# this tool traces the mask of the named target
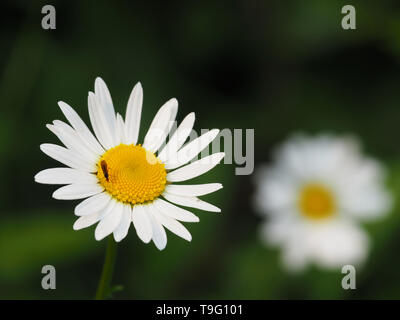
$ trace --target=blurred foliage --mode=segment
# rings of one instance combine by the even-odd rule
[[[399,122],[400,80],[400,5],[394,1],[353,1],[357,11],[357,30],[345,31],[341,28],[341,8],[347,1],[206,1],[199,2],[179,1],[170,3],[134,1],[51,1],[57,11],[57,30],[43,31],[40,26],[44,1],[9,1],[1,2],[0,99],[0,161],[2,182],[0,188],[0,298],[33,299],[92,298],[101,271],[105,242],[95,242],[92,228],[76,232],[72,230],[74,202],[54,201],[50,196],[56,187],[35,184],[32,177],[40,170],[53,166],[54,162],[39,151],[40,143],[57,141],[45,127],[46,123],[63,117],[55,102],[62,100],[71,104],[87,122],[87,91],[93,90],[95,76],[102,76],[109,86],[117,111],[124,114],[130,91],[138,80],[144,86],[144,105],[141,132],[142,137],[158,108],[169,98],[176,97],[180,103],[178,119],[193,111],[197,114],[196,128],[256,128],[256,163],[268,161],[271,149],[294,131],[352,133],[360,136],[368,154],[382,160],[389,167],[388,183],[397,199],[400,194]],[[281,268],[278,251],[263,247],[258,238],[259,218],[254,212],[252,203],[253,185],[251,176],[234,176],[234,165],[221,165],[214,171],[198,178],[194,182],[222,182],[225,189],[204,198],[222,208],[222,214],[197,212],[202,222],[187,225],[193,236],[191,244],[169,233],[167,249],[160,253],[153,245],[143,245],[132,230],[119,247],[114,283],[124,287],[112,297],[129,299],[218,298],[267,299],[286,298],[400,298],[399,256],[400,244],[398,203],[387,219],[367,226],[373,246],[368,260],[358,273],[357,290],[348,293],[340,288],[341,273],[311,269],[303,274],[288,274]],[[57,291],[41,290],[41,267],[49,263],[57,268]]]

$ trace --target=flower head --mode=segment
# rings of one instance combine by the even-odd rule
[[[260,212],[270,217],[264,224],[261,232],[263,240],[269,244],[281,247],[284,264],[289,269],[301,269],[311,262],[327,268],[333,268],[349,264],[359,264],[365,259],[368,249],[368,237],[359,224],[360,221],[376,219],[389,211],[391,204],[391,196],[383,186],[384,172],[380,164],[374,160],[362,156],[357,141],[348,137],[340,138],[328,135],[322,135],[315,137],[296,135],[283,144],[276,152],[274,165],[261,168],[256,178],[258,188],[256,196],[256,204]]]
[[[112,233],[117,242],[125,238],[132,221],[140,240],[147,243],[152,240],[160,251],[166,247],[167,239],[164,227],[186,240],[191,241],[191,235],[179,221],[188,222],[199,222],[198,217],[177,205],[215,212],[220,212],[220,208],[199,199],[198,196],[209,194],[222,188],[222,184],[214,183],[193,185],[175,184],[196,177],[210,170],[222,160],[224,153],[216,153],[191,163],[214,139],[220,130],[214,129],[185,144],[192,130],[195,118],[194,113],[189,113],[167,141],[179,107],[176,99],[171,99],[161,107],[154,118],[142,144],[138,144],[138,140],[143,98],[142,86],[139,82],[133,89],[128,102],[125,120],[120,114],[115,113],[109,90],[101,77],[95,80],[95,92],[89,92],[88,101],[90,120],[95,136],[74,110],[64,102],[59,102],[59,106],[70,124],[57,120],[47,126],[59,139],[65,145],[43,144],[39,147],[46,154],[68,167],[48,169],[40,172],[35,176],[35,181],[40,183],[66,185],[54,192],[53,198],[63,200],[86,199],[75,208],[75,214],[79,217],[73,227],[78,230],[98,223],[95,232],[95,240],[101,240]]]

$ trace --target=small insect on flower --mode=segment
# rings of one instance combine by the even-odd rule
[[[89,116],[95,136],[72,107],[63,102],[58,103],[62,111],[70,124],[57,120],[47,126],[60,140],[66,147],[50,144],[44,144],[39,147],[44,153],[68,167],[48,169],[36,174],[35,179],[37,183],[67,185],[54,192],[53,198],[65,200],[85,199],[75,209],[75,214],[79,217],[73,227],[76,231],[98,223],[95,232],[95,240],[100,240],[112,234],[117,242],[125,238],[132,222],[139,238],[145,243],[153,242],[159,250],[164,249],[167,243],[165,228],[186,240],[191,242],[191,234],[180,222],[198,222],[199,218],[191,212],[178,206],[190,207],[212,212],[221,212],[219,208],[197,198],[223,188],[220,183],[194,184],[189,185],[175,184],[200,176],[214,167],[224,158],[224,153],[216,153],[198,160],[195,159],[218,136],[219,130],[215,129],[209,131],[186,144],[193,127],[195,118],[194,113],[187,115],[168,140],[168,138],[177,114],[178,102],[173,98],[166,102],[156,114],[142,144],[138,143],[143,97],[143,91],[140,83],[135,85],[128,101],[125,119],[115,112],[110,93],[102,78],[97,78],[95,82],[95,90],[88,95]]]
[[[102,160],[101,163],[101,168],[103,172],[103,174],[107,182],[109,182],[109,176],[107,164],[105,160]]]
[[[257,190],[255,202],[261,214],[268,216],[268,220],[262,225],[261,234],[262,240],[270,245],[280,247],[282,251],[282,259],[285,267],[290,270],[302,270],[310,263],[329,269],[340,267],[347,264],[361,264],[367,256],[369,243],[368,236],[358,221],[368,221],[376,219],[389,212],[392,202],[392,197],[383,184],[384,176],[384,168],[380,163],[362,155],[358,141],[350,137],[337,137],[325,134],[314,137],[295,135],[276,150],[274,164],[259,169],[256,176]]]

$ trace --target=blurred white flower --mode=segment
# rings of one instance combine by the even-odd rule
[[[288,270],[301,270],[310,262],[322,267],[332,269],[348,264],[356,265],[362,263],[368,252],[368,236],[358,222],[377,219],[390,211],[392,201],[391,195],[385,190],[383,182],[384,178],[383,168],[377,161],[362,156],[357,142],[354,138],[346,137],[340,138],[329,135],[322,135],[315,137],[309,137],[302,135],[295,135],[280,147],[274,155],[274,165],[261,167],[256,176],[257,190],[255,203],[260,212],[269,217],[263,224],[261,231],[263,242],[282,248],[282,260]]]
[[[194,185],[177,183],[189,180],[201,175],[210,170],[222,160],[224,153],[217,153],[188,164],[193,159],[214,140],[220,130],[211,130],[185,145],[193,126],[195,119],[194,113],[188,114],[163,148],[178,110],[177,99],[171,99],[160,108],[154,118],[142,144],[138,144],[143,98],[142,86],[139,82],[133,89],[128,102],[125,120],[120,114],[116,114],[108,88],[101,78],[96,78],[94,92],[89,92],[88,100],[90,120],[95,134],[94,136],[76,112],[64,102],[59,102],[59,106],[70,124],[57,120],[47,126],[60,140],[66,147],[50,144],[41,144],[41,151],[68,167],[43,170],[35,176],[36,182],[45,184],[66,185],[54,192],[53,197],[60,200],[86,199],[75,208],[75,214],[79,217],[73,227],[76,231],[98,223],[95,232],[95,240],[100,240],[112,234],[117,242],[125,238],[132,222],[139,238],[146,243],[152,240],[158,249],[163,250],[168,242],[164,227],[186,240],[191,241],[191,233],[178,221],[189,222],[198,222],[199,218],[189,211],[178,206],[190,207],[212,212],[220,212],[219,208],[197,197],[214,192],[222,188],[220,183]]]

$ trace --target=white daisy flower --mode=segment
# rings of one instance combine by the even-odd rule
[[[383,168],[376,161],[362,156],[357,142],[350,137],[338,138],[328,135],[313,137],[296,135],[281,146],[276,152],[274,165],[261,168],[256,178],[257,186],[256,201],[257,209],[270,218],[263,224],[261,234],[263,240],[267,243],[281,248],[284,265],[289,269],[303,269],[309,262],[327,268],[336,268],[348,264],[357,265],[365,259],[368,251],[368,237],[358,222],[376,219],[387,213],[390,209],[392,201],[390,194],[386,191],[383,184],[384,176]]]
[[[64,102],[58,102],[59,106],[70,124],[57,120],[47,126],[66,147],[50,144],[43,144],[39,147],[45,154],[67,166],[66,168],[55,168],[42,171],[34,177],[37,183],[66,185],[54,192],[53,198],[63,200],[86,199],[75,207],[75,214],[79,217],[73,226],[76,231],[98,223],[95,232],[95,240],[101,240],[112,233],[117,243],[125,238],[132,221],[140,239],[145,243],[152,241],[160,251],[166,247],[167,239],[164,227],[186,240],[191,241],[191,233],[178,221],[189,222],[198,222],[199,218],[189,211],[178,206],[190,207],[212,212],[220,212],[219,208],[197,198],[223,188],[221,184],[215,183],[193,185],[175,184],[197,177],[210,170],[222,160],[224,153],[217,153],[188,164],[191,160],[196,159],[200,152],[208,146],[218,134],[219,130],[212,130],[184,145],[193,127],[195,119],[194,113],[190,113],[182,122],[165,145],[166,139],[170,132],[177,113],[178,103],[176,99],[171,99],[162,106],[154,118],[142,144],[137,144],[139,132],[143,98],[142,86],[139,82],[133,89],[128,102],[125,121],[121,115],[115,113],[109,90],[101,78],[96,78],[94,93],[89,91],[88,102],[90,119],[95,135],[90,130],[74,110]]]

